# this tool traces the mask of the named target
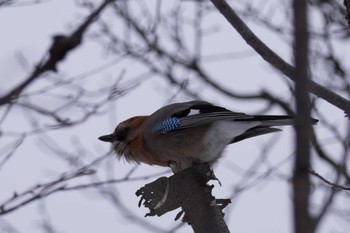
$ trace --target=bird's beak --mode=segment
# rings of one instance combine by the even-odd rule
[[[115,136],[111,134],[109,135],[100,136],[98,139],[105,142],[111,142],[115,141]]]

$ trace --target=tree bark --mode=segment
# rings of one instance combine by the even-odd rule
[[[224,215],[221,210],[231,201],[229,200],[219,200],[214,198],[211,193],[213,186],[208,186],[206,183],[210,180],[216,179],[210,167],[205,164],[200,164],[179,172],[168,178],[166,177],[162,177],[155,181],[147,184],[136,192],[136,196],[141,196],[139,207],[144,200],[144,206],[150,209],[150,213],[146,214],[146,216],[160,216],[181,206],[182,210],[180,213],[184,212],[184,216],[183,220],[189,223],[193,229],[195,233],[229,233],[229,230],[224,220]]]
[[[305,0],[294,0],[293,4],[294,16],[294,57],[295,67],[294,78],[295,82],[296,118],[296,127],[295,125],[296,135],[295,141],[296,147],[296,153],[294,165],[293,184],[293,189],[294,201],[293,205],[294,211],[294,233],[311,233],[315,231],[313,220],[309,212],[310,182],[309,172],[310,164],[310,143],[311,129],[310,106],[310,102],[307,90],[309,89],[308,42],[309,37],[308,34],[307,3]]]

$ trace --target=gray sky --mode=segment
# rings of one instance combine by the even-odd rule
[[[284,127],[282,132],[252,139],[229,146],[226,151],[225,155],[215,167],[216,176],[221,180],[223,186],[215,185],[214,193],[217,198],[225,198],[231,193],[234,185],[240,184],[243,175],[247,178],[246,172],[258,158],[262,149],[272,140],[277,142],[268,154],[268,161],[272,164],[284,164],[270,179],[260,182],[237,199],[233,199],[232,208],[226,217],[231,232],[292,233],[291,199],[292,193],[288,184],[278,178],[278,174],[290,175],[293,150],[293,131],[291,127]],[[53,35],[70,32],[83,18],[88,12],[77,7],[73,1],[52,0],[42,4],[24,7],[0,7],[0,25],[1,31],[0,42],[0,76],[2,80],[0,92],[4,92],[24,78],[47,50]],[[84,190],[80,192],[58,193],[48,197],[42,202],[31,204],[2,218],[13,225],[20,232],[42,232],[39,226],[42,210],[39,203],[44,204],[49,214],[51,223],[57,228],[57,232],[71,233],[76,232],[152,232],[122,216],[124,211],[118,211],[93,190]],[[149,114],[166,104],[168,100],[176,91],[160,78],[154,77],[143,83],[130,93],[109,105],[105,115],[93,117],[86,122],[76,127],[49,132],[49,136],[56,139],[60,146],[68,151],[74,151],[76,145],[80,143],[85,145],[90,155],[84,161],[91,161],[109,150],[109,146],[97,140],[98,136],[112,132],[117,123],[131,116]],[[263,89],[271,90],[279,94],[286,92],[289,87],[285,85],[282,75],[276,72],[247,46],[245,42],[233,31],[219,13],[213,11],[207,22],[213,25],[220,25],[221,32],[206,38],[203,50],[205,54],[219,54],[223,52],[243,52],[249,54],[240,59],[207,62],[207,71],[227,87],[242,93]],[[11,196],[14,191],[20,192],[35,184],[55,179],[63,172],[70,171],[70,167],[41,148],[42,141],[39,135],[25,141],[11,160],[1,171],[0,182],[0,203]],[[88,41],[69,55],[59,67],[59,75],[67,79],[93,69],[113,59],[113,55],[109,55],[94,42]],[[126,83],[131,79],[142,73],[142,68],[130,61],[123,62],[91,76],[83,85],[89,88],[106,85],[110,80],[125,72],[122,83]],[[201,89],[201,97],[232,110],[253,113],[265,106],[259,102],[246,104],[243,100],[233,102],[226,97],[219,94],[203,83],[190,83],[194,88]],[[147,181],[127,182],[118,184],[114,187],[122,202],[126,206],[138,217],[144,216],[147,211],[144,207],[138,208],[138,199],[135,195],[136,190],[153,179]],[[288,44],[260,27],[252,23],[251,28],[273,49],[287,61],[291,60]],[[19,109],[0,129],[19,132],[28,125],[25,113]],[[112,156],[104,161],[111,167],[116,178],[122,178],[135,165],[119,161]],[[177,225],[173,220],[178,210],[160,217],[149,217],[144,220],[164,229]],[[345,223],[335,218],[327,218],[319,232],[345,232]],[[134,173],[135,177],[169,170],[155,166],[140,165]],[[342,121],[343,113],[324,103],[321,111],[332,111],[333,122]],[[44,106],[56,105],[54,100],[42,99],[40,103]],[[29,90],[34,90],[45,85],[47,81],[41,81],[34,84]],[[171,101],[181,101],[190,99],[182,94]],[[178,232],[192,232],[190,227],[184,226]],[[28,62],[29,68],[19,62],[22,56]],[[261,164],[257,171],[262,173],[268,164]],[[104,170],[97,170],[100,177],[108,176]],[[254,181],[247,179],[240,185],[244,186]],[[11,141],[2,140],[0,144],[1,148]],[[281,111],[275,109],[269,114],[281,114]],[[169,1],[163,6],[172,5],[178,1]],[[72,111],[68,116],[74,118],[76,112]],[[322,122],[316,128],[322,132]],[[329,145],[329,151],[337,148]],[[76,182],[85,182],[83,178]],[[0,109],[1,115],[5,109]]]

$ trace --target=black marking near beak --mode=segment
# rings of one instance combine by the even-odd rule
[[[109,135],[100,136],[98,139],[105,142],[112,142],[116,140],[115,136],[111,134]]]

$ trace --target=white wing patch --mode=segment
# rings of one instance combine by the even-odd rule
[[[197,115],[200,114],[200,110],[196,109],[190,109],[190,111],[188,115],[187,116]]]

